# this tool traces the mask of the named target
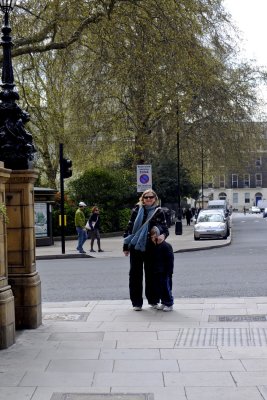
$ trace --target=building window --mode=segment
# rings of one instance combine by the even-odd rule
[[[232,188],[237,188],[238,186],[238,175],[236,174],[232,174]]]
[[[225,175],[220,175],[219,178],[219,187],[221,188],[225,188]]]
[[[250,186],[250,175],[248,174],[244,174],[244,188],[249,188]]]
[[[211,180],[207,183],[207,187],[209,188],[213,188],[214,184],[213,183],[213,178],[213,177],[209,179]]]
[[[256,167],[261,167],[262,163],[262,159],[261,156],[257,158],[255,162]]]
[[[255,186],[258,187],[262,187],[262,175],[261,173],[257,173],[256,175],[255,173]]]
[[[238,193],[233,193],[233,204],[237,204],[238,202]]]
[[[221,200],[226,200],[227,196],[226,193],[222,192],[220,194],[219,192],[218,198]]]
[[[246,204],[249,203],[250,203],[250,193],[245,193],[244,196],[244,200]]]

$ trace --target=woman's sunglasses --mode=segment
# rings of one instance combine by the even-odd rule
[[[151,199],[155,198],[155,196],[144,196],[143,199]]]

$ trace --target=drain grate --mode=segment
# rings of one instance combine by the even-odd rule
[[[239,346],[243,347],[258,346],[267,346],[267,328],[182,328],[179,329],[175,347],[213,347],[220,346],[235,347]]]
[[[250,315],[210,315],[208,321],[211,322],[260,322],[258,321],[263,322],[267,321],[267,315],[263,314],[252,314]]]
[[[77,312],[71,313],[65,313],[59,312],[61,313],[43,313],[42,318],[43,316],[43,320],[65,321],[70,321],[74,322],[79,321],[86,321],[88,317],[89,313],[75,313]]]

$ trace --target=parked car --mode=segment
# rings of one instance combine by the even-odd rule
[[[267,208],[265,208],[263,212],[263,218],[266,218],[267,216]]]
[[[200,210],[200,211],[197,217],[199,216],[200,215],[213,213],[221,213],[225,220],[227,224],[227,238],[230,234],[231,222],[231,217],[228,213],[228,215],[225,215],[225,210],[221,208],[222,209],[204,209]],[[196,219],[195,223],[197,222],[197,218]]]
[[[210,210],[209,212],[205,212],[205,210],[200,212],[195,225],[194,226],[194,240],[198,240],[202,238],[211,239],[220,238],[227,239],[228,233],[228,225],[225,217],[224,217],[222,212],[218,212],[215,210]]]
[[[260,208],[256,206],[252,206],[249,210],[249,213],[255,214],[253,213],[257,214],[260,214],[261,212]]]

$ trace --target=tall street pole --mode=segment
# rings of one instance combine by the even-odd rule
[[[176,141],[177,149],[177,191],[178,207],[177,220],[175,226],[175,234],[178,235],[182,235],[182,220],[181,203],[180,182],[180,133],[179,112],[179,106],[177,102],[176,115],[176,135],[177,143]]]
[[[204,209],[204,157],[203,146],[203,142],[201,145],[201,188],[202,196],[201,194],[202,200],[202,209]]]

